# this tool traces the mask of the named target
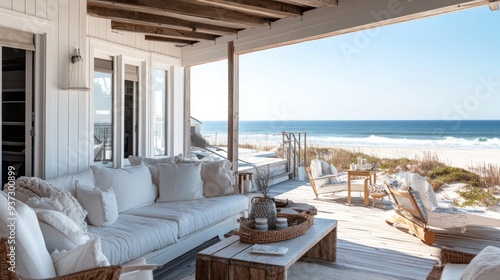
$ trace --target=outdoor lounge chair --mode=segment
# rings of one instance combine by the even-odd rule
[[[345,177],[345,173],[338,173],[336,169],[333,165],[329,165],[325,162],[320,161],[317,159],[313,159],[311,163],[310,167],[306,167],[306,174],[317,199],[320,194],[340,192],[343,191],[348,191],[348,204],[351,204],[351,191],[363,192],[364,198],[364,206],[366,207],[369,203],[368,183],[369,179],[361,180],[352,180],[350,187]],[[326,170],[330,170],[328,174]]]
[[[407,178],[406,187],[393,188],[392,184],[388,187],[394,207],[393,215],[386,217],[386,222],[390,224],[398,223],[402,223],[408,226],[410,232],[414,234],[424,242],[429,245],[434,243],[436,236],[430,227],[445,229],[458,228],[465,232],[467,226],[485,226],[500,227],[500,214],[490,214],[477,210],[469,210],[452,206],[450,202],[438,202],[432,188],[428,183],[426,178],[414,173],[407,173],[401,176],[407,176]]]

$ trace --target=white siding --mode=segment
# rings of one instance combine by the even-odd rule
[[[152,53],[162,54],[154,57],[169,56],[179,58],[181,54],[180,49],[171,44],[143,41],[143,35],[131,33],[117,33],[111,32],[109,21],[88,17],[86,13],[86,0],[0,0],[0,26],[17,29],[45,36],[46,50],[42,48],[38,50],[46,60],[45,68],[38,70],[38,79],[44,81],[43,88],[35,87],[35,95],[43,110],[44,114],[38,116],[40,122],[38,134],[42,136],[39,148],[36,152],[35,158],[41,161],[36,168],[35,175],[44,178],[49,178],[76,173],[85,169],[93,162],[91,147],[93,143],[90,112],[91,96],[90,92],[67,89],[71,68],[71,64],[69,59],[73,52],[75,45],[79,47],[88,69],[91,57],[88,47],[87,36],[148,52],[152,58]],[[182,95],[181,85],[177,85],[175,96]],[[173,123],[183,123],[182,117]],[[177,147],[175,152],[181,152],[183,148]],[[175,108],[182,108],[182,104],[176,104]],[[176,81],[182,84],[182,80],[177,77]],[[176,112],[176,116],[182,115]]]
[[[40,148],[36,149],[35,160],[35,175],[48,178],[77,172],[87,167],[89,163],[89,155],[88,148],[90,139],[88,129],[88,93],[67,90],[70,67],[69,57],[73,51],[75,43],[82,49],[82,53],[86,54],[86,0],[14,0],[10,1],[0,0],[0,25],[46,36],[46,50],[38,49],[46,61],[45,67],[37,72],[38,79],[43,81],[45,87],[35,86],[35,97],[42,108],[36,108],[37,112],[43,111],[44,115],[38,117],[39,127],[37,134],[42,137]]]
[[[175,46],[175,44],[150,41],[144,41],[144,35],[138,33],[118,31],[113,31],[111,28],[110,20],[88,16],[88,36],[130,47],[146,51],[180,58],[181,54],[181,49]]]

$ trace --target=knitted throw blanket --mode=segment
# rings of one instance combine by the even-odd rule
[[[87,231],[87,224],[85,220],[87,213],[74,196],[72,196],[70,192],[56,187],[50,183],[39,178],[33,177],[26,177],[22,176],[15,181],[16,192],[22,193],[31,197],[43,197],[58,201],[63,207],[62,212],[76,223],[83,231]]]

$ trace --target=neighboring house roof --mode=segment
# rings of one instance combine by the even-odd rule
[[[191,125],[200,125],[203,123],[197,119],[193,117],[189,117],[191,118]]]

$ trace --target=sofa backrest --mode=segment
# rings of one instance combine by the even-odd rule
[[[90,167],[89,168],[77,174],[71,175],[62,176],[45,180],[52,184],[56,187],[69,191],[75,197],[76,190],[76,186],[75,181],[78,180],[80,186],[87,188],[94,189],[96,185],[93,173]]]

